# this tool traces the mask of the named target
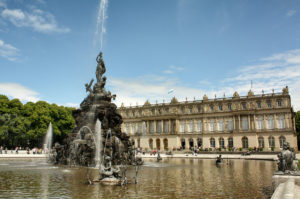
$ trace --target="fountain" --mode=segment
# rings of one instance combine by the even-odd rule
[[[52,146],[52,142],[53,132],[52,124],[50,121],[46,135],[44,139],[43,147],[44,151],[44,153],[48,154],[51,150]]]
[[[135,157],[134,144],[126,134],[121,132],[122,117],[117,112],[117,106],[111,102],[116,96],[105,90],[106,78],[103,74],[105,73],[106,69],[102,56],[102,51],[96,58],[97,63],[96,76],[97,82],[93,85],[94,80],[92,79],[89,84],[85,84],[88,95],[80,105],[80,108],[73,111],[73,116],[76,122],[76,127],[64,142],[65,145],[55,144],[56,154],[54,162],[58,164],[65,164],[73,166],[85,166],[99,169],[99,177],[98,181],[108,184],[120,184],[122,176],[121,173],[122,167],[126,165],[136,165],[142,163],[141,159]]]

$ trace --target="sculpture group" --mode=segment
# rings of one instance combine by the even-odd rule
[[[122,117],[117,112],[117,106],[111,102],[117,96],[111,94],[111,92],[105,90],[106,77],[102,75],[106,72],[106,67],[102,55],[102,51],[96,58],[97,63],[96,76],[97,82],[93,85],[94,80],[92,79],[89,84],[85,84],[88,95],[80,105],[80,108],[73,111],[73,116],[76,122],[76,127],[66,140],[65,139],[64,145],[55,144],[56,153],[55,162],[58,164],[63,164],[94,167],[97,163],[94,157],[96,156],[97,144],[100,146],[100,163],[99,168],[101,178],[120,178],[120,165],[129,165],[141,163],[141,161],[136,159],[134,145],[129,136],[121,132]],[[100,121],[101,129],[100,128],[101,135],[100,140],[96,140],[96,124],[97,120]]]
[[[283,174],[300,175],[298,168],[295,151],[294,150],[290,148],[290,146],[288,142],[284,142],[283,145],[283,149],[278,155],[278,159],[277,163],[278,167],[278,171],[275,173],[278,175]]]

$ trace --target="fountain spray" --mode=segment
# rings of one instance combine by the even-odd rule
[[[103,38],[106,31],[105,25],[105,21],[107,18],[107,12],[108,0],[100,0],[98,11],[97,18],[96,33],[95,31],[96,45],[98,41],[100,38],[100,49],[102,52],[103,48]]]

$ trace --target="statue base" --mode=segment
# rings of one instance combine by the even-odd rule
[[[300,176],[298,175],[293,175],[287,174],[289,175],[283,174],[276,174],[277,172],[273,175],[272,180],[272,184],[273,192],[272,199],[277,199],[286,198],[286,196],[290,196],[287,198],[299,198],[300,196]]]
[[[102,183],[100,184],[109,185],[121,185],[121,180],[114,177],[106,177],[108,178],[104,178],[98,182]]]

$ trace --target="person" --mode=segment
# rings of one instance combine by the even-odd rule
[[[3,147],[1,145],[0,148],[0,154],[2,154]]]
[[[5,154],[7,154],[7,146],[5,149]]]
[[[20,148],[16,147],[15,152],[16,150],[16,154],[18,154],[18,149]]]

